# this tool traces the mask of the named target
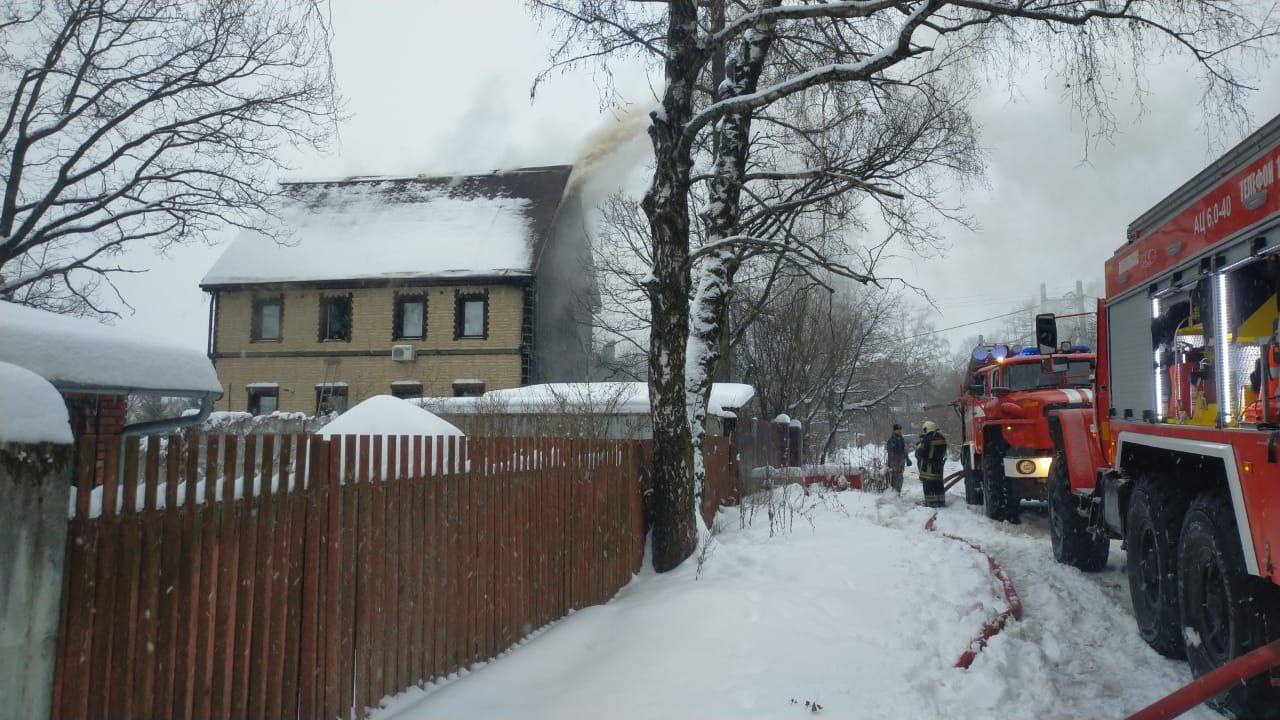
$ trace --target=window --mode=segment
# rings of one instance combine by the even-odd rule
[[[283,297],[258,298],[253,301],[251,323],[251,342],[281,341],[283,305]]]
[[[352,298],[350,294],[341,296],[322,296],[320,300],[319,327],[318,340],[322,342],[327,341],[350,341],[352,328]]]
[[[466,338],[487,338],[488,324],[488,291],[474,293],[456,293],[455,300],[455,339]]]
[[[265,415],[278,411],[279,389],[275,384],[258,383],[249,385],[247,389],[248,399],[247,404],[248,412],[254,415]]]
[[[348,389],[346,385],[317,385],[316,390],[316,415],[322,415],[332,413],[342,413],[346,411],[348,402]]]
[[[1087,360],[1060,361],[1061,369],[1054,371],[1051,360],[1006,365],[1004,369],[1004,385],[1012,390],[1029,390],[1039,388],[1068,387],[1091,387],[1093,363]]]
[[[478,397],[484,394],[485,390],[485,383],[480,380],[454,380],[453,385],[454,397]]]
[[[423,295],[398,295],[395,299],[393,325],[393,339],[420,339],[425,338],[427,329],[427,296]]]
[[[415,381],[396,381],[391,384],[391,394],[395,397],[405,399],[423,397],[423,386],[421,382]]]

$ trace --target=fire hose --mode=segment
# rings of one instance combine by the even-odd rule
[[[992,574],[1000,584],[1009,607],[984,624],[979,634],[970,644],[955,663],[955,667],[968,669],[989,640],[1001,631],[1011,618],[1020,620],[1022,616],[1022,603],[1010,579],[996,560],[978,545],[968,540],[936,529],[935,525],[936,513],[925,523],[925,530],[936,532],[947,538],[967,545],[985,557]]]
[[[1280,639],[1232,660],[1202,676],[1146,707],[1128,716],[1125,720],[1170,720],[1179,716],[1237,684],[1280,666]],[[938,531],[935,526],[936,512],[925,524],[925,530],[937,532],[950,539],[965,543],[985,557],[993,575],[1000,583],[1009,607],[984,624],[980,633],[955,663],[956,667],[967,669],[989,640],[1003,629],[1011,617],[1020,620],[1022,613],[1022,604],[1009,578],[997,562],[978,545],[960,537]],[[945,478],[944,492],[963,479],[964,471],[959,471]]]
[[[1246,681],[1274,667],[1280,666],[1280,639],[1236,658],[1196,679],[1172,693],[1129,716],[1126,720],[1167,720],[1178,716],[1235,685]]]

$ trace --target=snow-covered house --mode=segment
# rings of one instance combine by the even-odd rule
[[[0,301],[0,361],[26,369],[45,379],[63,395],[74,434],[114,435],[123,432],[157,432],[202,421],[222,391],[210,360],[200,350],[142,338],[86,318],[70,317]],[[200,413],[151,421],[132,426],[126,425],[127,397],[136,394],[191,398],[200,404]]]
[[[286,184],[279,237],[244,230],[230,245],[204,278],[201,287],[212,295],[208,351],[226,393],[218,408],[254,412],[339,410],[378,394],[466,396],[543,381],[586,379],[590,343],[588,315],[597,293],[579,199],[567,189],[571,166],[547,166],[467,176],[369,177]]]

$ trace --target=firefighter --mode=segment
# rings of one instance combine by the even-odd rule
[[[900,494],[902,489],[904,465],[910,466],[911,462],[908,456],[900,424],[895,423],[892,427],[891,437],[886,441],[887,461],[887,472],[889,485]]]
[[[924,505],[928,507],[945,507],[945,498],[943,484],[943,476],[945,460],[947,453],[947,440],[939,430],[937,424],[927,419],[923,424],[921,433],[916,446],[915,454],[924,495]]]

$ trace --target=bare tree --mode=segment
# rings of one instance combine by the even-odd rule
[[[134,272],[115,259],[126,248],[147,242],[162,251],[176,243],[207,240],[210,231],[228,225],[271,231],[263,221],[270,213],[282,144],[324,147],[338,114],[331,69],[327,20],[319,0],[65,0],[16,2],[0,16],[0,171],[4,180],[0,206],[0,297],[60,312],[114,314],[97,296],[115,273]]]
[[[735,272],[732,255],[736,247],[768,242],[741,231],[742,204],[751,170],[753,121],[770,107],[817,87],[851,88],[850,99],[863,98],[869,112],[893,98],[941,95],[946,75],[1009,70],[1033,54],[1048,57],[1079,113],[1105,132],[1111,119],[1106,110],[1117,79],[1139,76],[1146,58],[1164,51],[1185,52],[1199,64],[1213,108],[1239,109],[1244,85],[1233,65],[1244,53],[1259,52],[1259,39],[1275,35],[1274,15],[1252,0],[839,0],[820,2],[671,0],[649,3],[620,0],[532,0],[532,4],[556,20],[564,38],[552,60],[556,66],[605,61],[624,54],[644,54],[663,69],[662,105],[652,113],[653,177],[642,204],[649,223],[653,263],[645,284],[650,306],[649,372],[655,429],[654,469],[656,521],[653,543],[654,566],[660,571],[674,567],[691,554],[699,541],[700,456],[696,451],[712,373],[720,358],[720,341]],[[707,208],[699,217],[706,240],[696,259],[691,240],[691,195],[699,172],[697,149],[710,148]],[[811,249],[799,243],[786,251],[804,256]],[[702,260],[695,277],[692,262]]]
[[[775,299],[744,332],[733,357],[744,379],[755,387],[763,415],[769,417],[785,414],[809,427],[817,456],[824,458],[832,452],[840,432],[855,417],[864,417],[906,397],[912,390],[925,386],[935,361],[927,345],[903,339],[910,334],[904,330],[918,320],[903,292],[885,292],[846,283],[837,284],[837,292],[816,291],[802,283],[790,282],[775,292]],[[754,286],[739,284],[734,304],[754,304]]]

